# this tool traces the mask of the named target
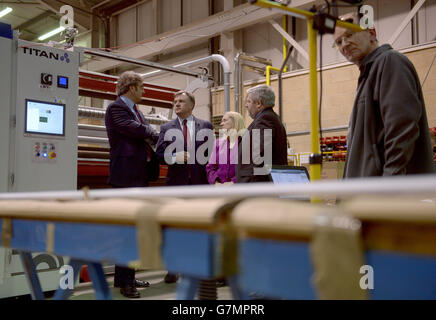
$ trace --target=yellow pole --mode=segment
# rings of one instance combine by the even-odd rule
[[[280,71],[280,69],[278,68],[273,67],[269,65],[266,68],[266,85],[270,86],[270,84],[271,70]]]
[[[283,61],[285,61],[287,57],[287,42],[286,38],[283,37]],[[283,28],[286,32],[287,28],[287,24],[286,22],[287,20],[287,16],[285,15],[283,15]],[[287,72],[287,68],[285,65],[284,72]]]
[[[270,86],[270,72],[271,66],[268,65],[266,68],[266,85],[269,86]]]
[[[307,19],[308,36],[309,48],[309,65],[310,87],[310,99],[311,121],[311,150],[312,154],[320,155],[319,130],[318,98],[317,77],[317,32],[313,28],[313,19]],[[310,164],[310,174],[311,180],[321,180],[321,164]]]

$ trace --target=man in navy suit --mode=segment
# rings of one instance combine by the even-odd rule
[[[195,98],[191,93],[184,91],[180,91],[175,94],[174,101],[174,108],[177,118],[161,126],[157,146],[156,153],[161,162],[168,164],[168,171],[166,181],[166,186],[208,184],[206,172],[206,165],[210,155],[209,151],[213,145],[214,141],[213,127],[210,122],[196,118],[192,114],[195,104]],[[165,277],[165,283],[172,283],[177,281],[179,276],[169,273]]]
[[[210,122],[196,118],[192,114],[195,104],[195,97],[190,93],[185,91],[181,91],[175,94],[174,101],[174,108],[177,118],[161,126],[156,153],[161,162],[168,164],[168,171],[166,179],[166,185],[170,186],[181,185],[191,185],[208,184],[205,168],[209,157],[208,151],[213,143],[213,127]]]
[[[117,91],[118,97],[107,109],[105,117],[105,123],[110,146],[110,171],[108,183],[115,188],[136,187],[144,187],[148,185],[147,170],[147,166],[151,158],[151,149],[150,144],[155,144],[158,138],[158,133],[147,122],[140,111],[138,111],[136,104],[140,102],[144,91],[142,78],[137,74],[131,71],[125,71],[119,78],[117,85]],[[136,288],[139,287],[148,287],[150,283],[139,280],[135,280],[135,270],[128,268],[115,265],[115,271],[114,286],[122,288],[119,291],[125,296],[131,298],[139,298],[140,295]]]

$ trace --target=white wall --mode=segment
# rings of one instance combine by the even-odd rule
[[[153,1],[150,1],[138,6],[137,10],[138,20],[138,41],[145,39],[152,36],[156,34],[156,18],[154,9],[153,5]]]
[[[181,1],[177,0],[159,0],[160,10],[159,9],[160,15],[160,32],[163,33],[181,26]]]
[[[128,45],[137,42],[137,39],[136,28],[137,30],[136,21],[137,12],[136,14],[136,8],[133,8],[118,15],[117,41],[117,46]]]
[[[208,17],[209,13],[209,1],[207,0],[183,0],[183,25],[206,18]]]
[[[427,0],[421,9],[418,13],[418,17],[419,31],[419,43],[423,43],[432,41],[436,41],[436,0]]]

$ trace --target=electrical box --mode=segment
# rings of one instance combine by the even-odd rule
[[[17,53],[15,113],[16,124],[15,131],[15,158],[12,164],[13,183],[9,186],[9,191],[73,190],[77,187],[77,125],[79,53],[35,44],[17,40]]]

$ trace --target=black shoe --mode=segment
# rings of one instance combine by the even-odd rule
[[[123,287],[120,289],[120,293],[124,296],[128,298],[140,298],[140,294],[138,290],[133,285],[130,285]]]
[[[149,282],[135,279],[134,286],[137,288],[143,288],[151,286]],[[122,287],[124,287],[118,283],[114,282],[114,286],[115,288]]]
[[[179,275],[175,274],[167,273],[167,274],[164,279],[164,282],[167,283],[176,283],[179,278]]]
[[[136,289],[137,288],[145,288],[150,286],[150,283],[146,281],[136,279],[134,284],[135,284]]]

